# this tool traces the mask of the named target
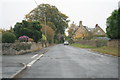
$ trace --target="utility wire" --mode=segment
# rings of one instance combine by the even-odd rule
[[[35,1],[37,0],[34,0],[35,4],[38,6],[37,2]]]

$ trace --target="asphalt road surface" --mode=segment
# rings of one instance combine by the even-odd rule
[[[46,51],[46,48],[42,49],[39,51],[34,52],[25,54],[23,55],[2,55],[2,60],[0,60],[1,64],[2,62],[2,66],[1,68],[0,66],[0,71],[2,67],[2,79],[3,78],[9,78],[10,77],[22,68],[23,66],[21,63],[27,64],[35,59],[37,56],[34,56],[40,54],[41,54]]]
[[[49,51],[43,55],[43,57],[35,63],[27,70],[22,78],[118,78],[118,58],[116,57],[111,56],[107,55],[103,55],[93,52],[90,51],[86,49],[76,48],[74,47],[61,44],[57,45],[54,46],[50,47],[49,46]]]

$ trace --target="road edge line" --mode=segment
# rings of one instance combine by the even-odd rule
[[[9,78],[19,78],[20,74],[26,69],[27,69],[27,65],[24,63],[21,64],[25,66],[23,67],[18,71]]]
[[[20,63],[25,67],[23,67],[9,78],[19,78],[20,75],[23,71],[29,67],[30,66],[28,66],[24,63]],[[45,53],[49,51],[47,50],[44,52],[43,52],[41,57],[38,58],[37,57],[35,62],[39,60]],[[28,64],[29,64],[29,63],[28,62]]]

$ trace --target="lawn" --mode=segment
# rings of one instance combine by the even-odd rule
[[[87,45],[83,45],[75,43],[71,44],[71,46],[82,48],[92,49],[90,50],[98,52],[111,55],[116,56],[118,56],[118,49],[117,48],[113,48],[105,46],[101,47],[95,47]]]

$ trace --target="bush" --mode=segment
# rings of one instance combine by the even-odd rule
[[[21,36],[17,39],[19,39],[19,41],[23,42],[27,42],[29,38],[28,36]]]
[[[3,32],[2,38],[2,42],[5,43],[14,43],[16,39],[16,37],[13,33],[9,32],[5,32],[4,34]]]

